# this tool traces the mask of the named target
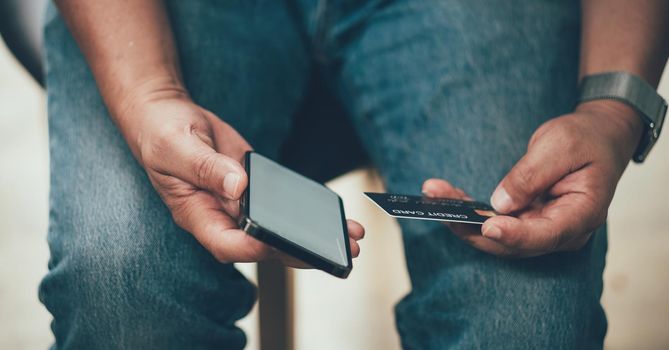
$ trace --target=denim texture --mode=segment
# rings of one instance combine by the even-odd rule
[[[478,0],[328,1],[305,0],[167,1],[187,87],[195,101],[233,125],[259,152],[274,158],[291,129],[292,118],[302,102],[310,75],[320,71],[349,117],[389,192],[418,193],[422,182],[429,177],[442,177],[485,201],[500,180],[525,151],[530,136],[541,123],[573,109],[576,96],[580,24],[579,1],[523,0],[496,2]],[[54,317],[52,325],[57,349],[184,349],[243,348],[246,337],[233,323],[247,313],[255,300],[255,288],[232,265],[219,263],[186,232],[177,227],[109,117],[87,65],[59,14],[50,6],[45,24],[51,165],[50,222],[48,240],[51,252],[49,270],[40,287],[40,298]],[[600,301],[606,250],[606,229],[602,226],[582,250],[526,259],[500,259],[467,246],[438,223],[413,220],[400,220],[412,290],[396,306],[397,327],[405,349],[542,349],[602,348],[607,322]]]

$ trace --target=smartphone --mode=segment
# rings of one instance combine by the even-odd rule
[[[301,175],[253,151],[245,153],[245,169],[249,179],[247,187],[240,200],[240,216],[239,225],[243,230],[257,239],[282,251],[316,268],[341,278],[346,278],[352,269],[352,264],[346,220],[341,199],[337,194],[323,185]]]

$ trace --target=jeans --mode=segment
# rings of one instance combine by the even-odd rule
[[[496,2],[477,0],[318,1],[314,0],[174,1],[167,1],[185,82],[194,100],[236,128],[261,153],[274,158],[291,129],[294,114],[303,101],[311,74],[321,73],[329,91],[341,105],[390,193],[419,193],[422,182],[429,177],[442,177],[485,201],[503,176],[524,153],[531,134],[542,122],[572,110],[576,96],[580,23],[578,1],[523,0]],[[255,288],[231,265],[219,263],[174,222],[108,115],[87,64],[57,11],[51,6],[45,23],[51,164],[50,223],[48,237],[51,254],[48,273],[40,287],[40,298],[54,317],[55,349],[119,349],[243,348],[246,336],[233,324],[249,311],[255,300]],[[607,322],[600,301],[606,249],[606,228],[600,228],[582,250],[525,259],[501,259],[479,251],[456,239],[443,224],[418,220],[400,220],[412,289],[394,309],[402,344],[406,349],[541,349],[602,348]]]

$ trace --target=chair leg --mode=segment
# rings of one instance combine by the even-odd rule
[[[280,263],[275,261],[259,262],[257,268],[258,282],[260,350],[292,350],[294,345],[293,338],[293,284],[292,271]]]

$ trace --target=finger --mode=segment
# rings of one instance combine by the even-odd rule
[[[240,211],[239,200],[231,200],[217,196],[216,196],[218,200],[220,208],[222,208],[225,213],[234,218],[238,218],[240,213]]]
[[[354,220],[348,219],[347,221],[347,225],[349,236],[355,240],[360,240],[364,238],[365,232],[364,227]]]
[[[236,131],[206,110],[201,109],[202,115],[206,118],[198,118],[194,121],[183,124],[168,125],[160,130],[158,137],[150,138],[150,142],[145,142],[141,152],[144,166],[158,173],[176,177],[196,187],[207,190],[228,199],[237,199],[246,187],[247,179],[245,172],[240,163],[244,152],[251,148]]]
[[[427,197],[432,198],[448,198],[461,199],[473,201],[473,198],[468,195],[461,189],[455,187],[447,181],[442,179],[432,178],[434,179],[429,179],[424,182],[422,189],[423,194]]]
[[[554,147],[547,147],[540,143],[535,143],[533,147],[529,148],[527,154],[521,158],[499,184],[491,197],[491,203],[495,210],[504,214],[513,212],[524,208],[538,196],[544,192],[563,177],[573,170],[574,158],[570,157],[556,156]]]
[[[153,167],[160,173],[177,177],[199,188],[208,190],[227,199],[238,199],[247,184],[247,177],[244,169],[238,161],[216,151],[196,133],[191,133],[185,137],[181,137],[178,142],[167,141],[167,145],[158,152],[169,156],[156,155],[161,159]]]
[[[199,242],[221,262],[253,262],[268,259],[275,256],[275,252],[268,246],[239,229],[235,220],[222,212],[218,206],[218,202],[214,196],[204,191],[197,191],[189,196],[188,201],[172,209],[175,222],[181,227],[192,234]]]
[[[468,224],[456,223],[452,222],[450,223],[446,223],[452,233],[461,240],[479,250],[498,256],[506,257],[517,256],[518,252],[511,248],[505,246],[499,243],[482,236],[481,233],[481,226]]]
[[[456,188],[456,191],[459,196],[460,199],[462,199],[471,201],[475,200],[473,198],[466,194],[466,192],[463,192],[465,191],[459,188]]]
[[[349,244],[351,252],[352,257],[355,258],[359,256],[360,252],[360,247],[358,243],[355,239],[350,238],[349,240]]]
[[[501,215],[488,219],[482,226],[482,235],[511,248],[540,252],[549,252],[571,249],[569,243],[578,238],[588,237],[587,233],[593,231],[597,225],[593,223],[599,219],[592,219],[589,201],[580,194],[569,194],[555,200],[540,210],[547,213],[545,216],[513,217]]]
[[[549,218],[533,218],[521,219],[513,217],[500,215],[486,221],[482,227],[482,234],[484,237],[499,243],[506,247],[521,250],[541,252],[546,252],[557,248],[557,241],[558,233],[552,230],[554,225]]]
[[[466,224],[462,223],[452,222],[447,222],[448,226],[453,233],[457,236],[461,238],[468,236],[481,236],[481,229],[479,225]]]
[[[447,181],[442,179],[432,178],[427,180],[423,183],[422,190],[423,194],[428,197],[432,197],[437,198],[437,197],[448,198],[460,198],[459,194],[456,188]]]
[[[277,257],[284,265],[289,266],[294,268],[305,269],[309,269],[314,267],[302,261],[287,254],[282,252],[278,252]],[[360,253],[360,249],[359,245],[355,239],[349,238],[349,245],[352,257],[357,258]]]
[[[501,257],[510,257],[519,255],[517,251],[487,238],[481,235],[481,226],[477,225],[449,222],[443,222],[449,228],[451,233],[466,243],[482,251]]]

